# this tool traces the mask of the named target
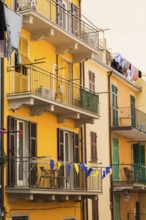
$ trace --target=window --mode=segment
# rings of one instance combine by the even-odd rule
[[[67,161],[68,162],[72,164],[74,162],[79,163],[79,134],[72,132],[66,130],[58,129],[58,159],[59,161],[63,161],[63,165],[61,167],[59,171],[61,176],[65,178],[61,180],[63,181],[60,181],[59,186],[65,188],[67,187],[71,189],[72,188],[78,188],[79,186],[79,175],[76,174],[76,172],[71,172],[70,175],[70,179],[73,181],[68,181],[67,176],[68,178],[68,173],[66,165]]]
[[[97,134],[94,132],[90,132],[90,138],[91,152],[91,162],[97,162]]]
[[[91,71],[89,71],[89,89],[94,92],[95,90],[95,74]]]
[[[8,117],[8,130],[14,131],[10,133],[8,133],[8,156],[10,159],[8,165],[8,184],[11,186],[15,186],[13,185],[20,186],[28,186],[29,184],[34,185],[36,184],[37,176],[36,168],[34,165],[32,168],[29,162],[29,158],[34,157],[36,157],[37,151],[36,153],[37,141],[37,127],[36,123],[31,122],[22,120],[9,116]],[[15,131],[19,131],[21,130],[22,131],[22,135],[20,137],[18,132],[15,132]],[[28,173],[30,173],[29,178],[28,180]]]
[[[71,4],[72,21],[72,34],[77,35],[78,27],[78,11],[77,13],[78,9],[77,6],[72,3]]]
[[[67,30],[67,2],[63,0],[58,0],[56,1],[57,3],[57,22],[59,26]]]

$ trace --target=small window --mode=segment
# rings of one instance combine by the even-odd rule
[[[13,215],[12,220],[29,220],[28,216],[14,216]]]
[[[94,132],[90,132],[90,139],[91,153],[91,162],[97,162],[97,134]]]
[[[89,89],[94,92],[95,90],[95,74],[91,71],[89,71]]]

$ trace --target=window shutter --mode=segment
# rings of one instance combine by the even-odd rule
[[[91,162],[97,162],[97,136],[95,132],[90,132],[90,137],[91,143],[90,141],[91,145]]]
[[[58,141],[58,160],[63,161],[64,159],[64,141],[63,130],[62,130],[58,128],[57,130],[57,134],[58,138],[57,137]]]
[[[30,158],[38,156],[37,155],[37,124],[32,122],[29,122],[29,154]],[[37,177],[37,165],[35,164],[31,164],[30,162],[30,184],[32,185],[36,185]]]
[[[72,19],[72,34],[77,35],[77,30],[78,32],[77,28],[78,30],[78,19],[77,6],[75,4],[71,3],[71,7]]]
[[[74,156],[73,161],[77,163],[79,162],[79,134],[75,133],[73,135],[74,139],[73,144],[74,148],[73,152],[74,150]]]
[[[15,164],[16,166],[14,157],[15,155],[15,150],[16,138],[15,133],[8,133],[8,150],[7,154],[9,159],[8,164],[8,185],[10,186],[15,185],[15,180],[16,182],[15,177],[16,175]],[[16,130],[16,128],[15,119],[13,117],[9,116],[8,117],[8,130]]]

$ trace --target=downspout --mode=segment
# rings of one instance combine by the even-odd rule
[[[111,92],[110,79],[112,75],[112,71],[111,71],[109,72],[108,73],[108,104],[109,112],[108,110],[109,114],[109,157],[110,165],[112,168],[112,140],[111,136],[112,138],[111,133]],[[113,189],[112,176],[110,176],[110,183],[111,187],[110,192],[110,203],[111,215],[111,219],[114,220],[114,216],[113,203]]]
[[[86,147],[86,124],[84,123],[81,128],[81,132],[82,136],[81,141],[82,139],[82,160],[83,162],[87,162]],[[83,199],[82,206],[82,219],[84,220],[88,220],[88,203],[86,198],[84,201]],[[80,83],[83,87],[85,84],[85,78],[84,73],[85,75],[84,67],[85,63],[84,65],[84,61],[81,65],[80,63],[80,79],[81,79]],[[87,186],[87,182],[84,182],[85,186],[86,189]]]
[[[0,105],[0,112],[1,110],[0,117],[0,124],[3,129],[4,127],[4,59],[1,59],[1,65],[0,69],[1,67],[0,76],[0,94],[1,92],[0,97],[1,100]],[[0,203],[1,207],[0,208],[2,210],[0,210],[4,215],[4,216],[0,219],[5,220],[5,214],[4,199],[4,166],[3,164],[0,168],[1,169],[0,172],[0,187],[1,185],[0,192]],[[0,155],[1,157],[4,152],[4,139],[2,134],[0,137]]]

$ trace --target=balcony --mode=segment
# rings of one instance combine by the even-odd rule
[[[143,212],[138,213],[134,212],[136,213],[128,213],[128,220],[146,220],[146,213],[141,213]]]
[[[102,193],[102,176],[101,178],[102,173],[101,168],[96,167],[92,167],[93,169],[92,174],[86,178],[86,173],[79,167],[79,172],[77,175],[73,164],[71,164],[70,172],[68,172],[67,165],[62,161],[59,170],[57,162],[54,165],[53,169],[50,168],[50,159],[44,158],[46,159],[41,159],[37,158],[37,160],[25,158],[11,158],[8,163],[8,184],[6,187],[6,192],[8,195],[9,201],[14,202],[19,198],[25,198],[31,200],[38,201],[36,200],[42,199],[50,201],[58,200],[59,201],[66,201],[70,199],[75,199],[73,200],[79,201],[85,198],[96,198],[98,193]],[[95,175],[98,169],[98,176]]]
[[[29,65],[27,66],[22,66],[11,68],[9,69],[8,76],[9,93],[7,94],[7,98],[9,106],[9,109],[13,110],[18,109],[26,105],[30,108],[30,115],[40,115],[45,111],[53,113],[57,115],[58,123],[63,123],[67,119],[74,119],[77,127],[84,123],[94,123],[94,119],[99,119],[99,96],[96,94],[91,92],[87,89],[78,84],[74,83],[74,79],[68,79],[68,80],[58,76],[57,74],[53,74],[45,70],[40,68],[33,65]]]
[[[113,113],[112,120],[111,130],[118,134],[127,138],[132,141],[145,141],[146,139],[146,114],[143,112],[135,108],[125,107],[119,107],[117,111],[113,110],[112,113]]]
[[[17,0],[17,12],[23,16],[23,28],[28,31],[31,35],[32,40],[44,40],[54,45],[56,48],[58,54],[68,52],[72,54],[75,62],[81,62],[87,59],[90,59],[94,57],[94,55],[98,55],[103,49],[104,42],[103,35],[103,30],[97,28],[88,20],[84,16],[84,20],[80,19],[83,17],[79,12],[79,8],[78,10],[76,6],[76,9],[72,10],[71,4],[70,2],[67,10],[65,5],[52,0],[43,0],[43,5],[41,0],[34,1],[33,0],[34,4],[29,2],[32,2],[28,0]]]
[[[131,190],[131,191],[146,190],[146,166],[141,164],[113,164],[113,187],[114,191]]]

